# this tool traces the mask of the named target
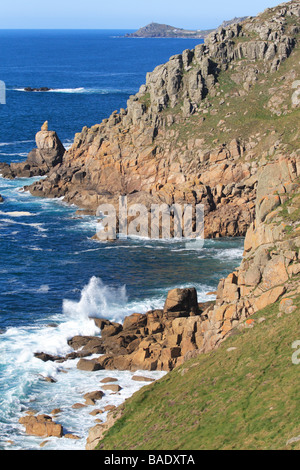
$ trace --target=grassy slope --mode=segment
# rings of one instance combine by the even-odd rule
[[[99,448],[111,450],[143,449],[150,450],[237,449],[300,449],[300,442],[287,447],[287,440],[300,435],[299,379],[300,367],[292,363],[292,343],[300,338],[300,296],[297,311],[291,315],[277,318],[279,308],[278,303],[258,313],[254,318],[266,317],[263,323],[255,322],[255,327],[230,338],[217,350],[189,361],[157,382],[141,390],[124,403],[122,417],[106,434]],[[195,137],[202,137],[209,146],[217,139],[221,143],[229,142],[233,138],[248,138],[259,133],[262,137],[261,154],[279,138],[289,153],[299,148],[299,107],[293,110],[291,98],[294,91],[291,87],[291,78],[286,82],[286,77],[292,69],[296,80],[300,75],[300,50],[298,46],[277,73],[262,77],[249,91],[246,96],[239,96],[235,93],[239,87],[230,79],[235,70],[223,72],[219,78],[220,96],[208,98],[211,109],[217,110],[216,114],[207,113],[205,121],[201,123],[201,114],[192,116],[183,123],[173,125],[174,130],[179,130],[179,142]],[[268,91],[274,87],[283,98],[285,110],[280,117],[272,113],[267,105],[271,95]],[[299,199],[296,193],[291,199],[297,210],[291,215],[285,206],[290,205],[290,200],[283,204],[281,216],[294,230],[299,219]],[[226,121],[226,130],[217,125],[222,118]],[[163,113],[177,113],[176,109],[167,109]],[[220,100],[223,96],[226,102],[220,107]],[[237,348],[231,352],[226,350],[232,347]],[[294,234],[287,233],[288,239]]]
[[[300,296],[297,300],[298,308],[295,313],[278,318],[278,303],[255,315],[255,326],[229,338],[218,350],[198,357],[187,362],[167,375],[159,381],[140,390],[124,404],[122,418],[108,431],[100,445],[100,449],[117,450],[137,449],[142,450],[249,449],[300,449],[300,442],[286,447],[287,440],[300,435],[299,379],[300,365],[292,364],[292,343],[300,338]],[[256,321],[263,316],[267,319],[262,324]],[[232,347],[237,348],[232,351],[226,351]]]

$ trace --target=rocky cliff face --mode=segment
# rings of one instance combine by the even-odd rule
[[[129,99],[127,109],[116,112],[102,122],[77,134],[70,150],[65,152],[56,134],[43,127],[36,137],[37,149],[30,154],[23,167],[6,166],[0,171],[8,177],[31,174],[47,174],[46,178],[35,183],[27,189],[34,195],[45,197],[64,197],[66,201],[95,212],[100,203],[109,202],[117,206],[119,195],[128,195],[128,203],[142,202],[149,206],[152,202],[205,204],[205,237],[246,235],[244,259],[240,267],[226,279],[220,281],[215,305],[208,304],[196,313],[197,303],[191,308],[148,312],[134,330],[124,336],[123,326],[106,330],[106,335],[117,341],[111,350],[111,341],[101,346],[106,354],[100,365],[109,368],[133,368],[138,367],[172,369],[188,355],[213,349],[257,311],[285,296],[281,308],[282,312],[293,310],[293,295],[298,292],[299,260],[299,193],[300,171],[299,126],[299,99],[294,95],[300,73],[299,29],[300,1],[296,0],[271,9],[242,23],[219,29],[208,37],[205,43],[174,57],[147,75],[146,82],[137,94]]]
[[[247,319],[266,307],[280,301],[278,315],[295,313],[296,308],[293,301],[300,292],[299,282],[300,266],[300,200],[299,196],[300,184],[300,159],[294,157],[286,158],[282,157],[266,166],[262,170],[258,181],[255,222],[252,223],[246,234],[244,256],[241,266],[226,278],[221,280],[218,287],[216,305],[211,308],[203,325],[203,342],[202,351],[207,351],[213,349],[229,335],[236,328],[245,327]],[[247,322],[251,326],[252,319]]]
[[[76,134],[73,145],[68,152],[60,152],[57,160],[47,167],[48,177],[28,188],[33,195],[45,197],[64,197],[66,201],[94,212],[100,203],[107,202],[117,203],[119,195],[128,195],[129,203],[142,202],[149,206],[152,202],[204,204],[206,218],[205,231],[206,237],[245,235],[248,228],[254,219],[257,181],[259,170],[271,159],[290,151],[290,141],[294,142],[297,131],[294,118],[296,110],[292,108],[292,82],[298,78],[299,1],[294,1],[267,11],[255,18],[220,29],[208,36],[205,43],[177,55],[148,74],[138,94],[129,98],[127,109],[115,112],[101,123]],[[29,157],[23,169],[11,168],[11,175],[15,176],[36,169],[36,153]]]

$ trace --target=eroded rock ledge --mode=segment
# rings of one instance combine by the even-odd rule
[[[202,347],[203,343],[203,326],[207,317],[206,313],[213,302],[198,304],[197,295],[195,288],[187,288],[185,289],[174,289],[169,292],[163,309],[150,311],[146,313],[135,313],[125,318],[123,324],[116,323],[105,319],[94,318],[94,322],[101,330],[101,337],[89,337],[75,336],[67,342],[75,350],[65,357],[53,356],[43,353],[37,353],[34,355],[44,361],[53,361],[62,362],[68,359],[80,358],[76,366],[81,370],[93,372],[102,369],[115,370],[162,370],[169,371],[183,362],[186,354]],[[93,354],[101,354],[97,359],[87,359]]]

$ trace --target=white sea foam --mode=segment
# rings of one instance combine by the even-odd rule
[[[47,232],[48,230],[42,226],[44,225],[40,223],[29,223],[21,222],[10,219],[0,219],[0,221],[9,224],[16,224],[24,226],[32,227],[39,231],[40,232]]]
[[[136,90],[132,89],[105,88],[98,88],[78,87],[73,88],[54,88],[49,90],[41,91],[33,91],[30,93],[54,93],[77,94],[100,94],[104,95],[111,94],[132,94],[136,92]],[[23,88],[15,88],[12,90],[16,91],[29,93]]]
[[[0,215],[4,215],[12,217],[17,217],[32,216],[37,215],[30,212],[24,211],[20,211],[6,212],[0,211]]]
[[[0,152],[0,155],[7,156],[15,156],[24,157],[28,155],[28,153],[27,152],[19,153],[8,153]]]
[[[124,317],[123,309],[126,307],[128,300],[126,293],[126,287],[124,286],[116,288],[105,285],[100,278],[93,276],[87,285],[82,289],[80,301],[64,300],[63,305],[63,311],[66,316],[73,318],[74,316],[78,318],[88,319],[90,317],[101,317],[116,321],[121,321]]]
[[[244,248],[230,248],[232,249],[227,249],[221,252],[221,256],[223,260],[228,260],[232,259],[233,260],[237,259],[242,258],[244,250],[242,249]]]
[[[35,142],[34,140],[22,140],[24,141],[20,141],[4,142],[0,143],[0,147],[5,146],[17,145],[19,144]]]
[[[21,449],[41,449],[40,444],[44,439],[25,435],[23,427],[17,421],[27,408],[34,408],[40,413],[50,414],[53,408],[61,408],[62,412],[55,420],[63,425],[65,432],[71,432],[79,436],[78,440],[47,438],[47,444],[43,449],[54,450],[59,449],[84,450],[89,429],[95,424],[94,419],[90,414],[91,407],[76,410],[71,407],[75,402],[84,403],[83,394],[102,388],[100,382],[104,377],[113,376],[111,371],[99,371],[88,374],[77,369],[77,359],[59,363],[50,361],[44,362],[34,356],[35,351],[64,356],[72,350],[66,341],[74,335],[96,335],[100,333],[93,320],[89,319],[89,315],[102,314],[112,319],[120,319],[131,310],[139,311],[142,305],[137,303],[128,303],[125,287],[115,288],[105,285],[99,278],[93,277],[82,290],[79,301],[66,300],[63,304],[63,314],[54,315],[49,321],[57,322],[58,326],[52,328],[38,324],[30,327],[9,328],[1,337],[0,348],[0,365],[5,366],[5,373],[0,376],[0,383],[3,394],[1,398],[0,423],[2,442],[0,448]],[[103,408],[107,405],[119,405],[147,382],[132,381],[132,375],[141,375],[157,379],[163,376],[166,372],[124,371],[114,371],[113,374],[122,388],[117,394],[109,394],[107,391],[98,406]],[[56,381],[50,385],[42,379],[50,377]],[[47,291],[48,286],[41,286],[40,291]],[[103,413],[100,418],[105,420],[108,413]],[[144,307],[148,306],[146,301]]]
[[[86,91],[84,87],[80,87],[76,88],[68,88],[54,89],[47,91],[50,93],[84,93]]]
[[[44,285],[40,286],[39,290],[38,288],[36,292],[39,293],[48,293],[50,291],[50,287],[47,285]]]

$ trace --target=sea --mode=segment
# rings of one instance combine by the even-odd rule
[[[96,408],[120,404],[147,383],[132,381],[133,371],[108,371],[86,372],[77,370],[77,359],[61,363],[43,362],[34,356],[35,351],[64,356],[71,351],[67,340],[76,335],[101,335],[91,317],[100,317],[120,322],[129,314],[163,307],[168,290],[177,287],[196,287],[199,301],[212,300],[219,280],[239,265],[243,254],[243,239],[206,240],[203,247],[186,244],[181,240],[122,239],[107,243],[93,240],[97,224],[96,217],[76,215],[76,207],[67,205],[63,199],[45,199],[34,197],[22,189],[36,179],[3,179],[0,175],[0,193],[5,200],[0,206],[0,450],[84,450],[89,429],[96,424],[90,408],[73,409],[74,403],[84,403],[83,394],[100,389],[103,377],[116,377],[122,389],[116,394],[106,394]],[[71,147],[75,134],[84,127],[99,123],[114,111],[125,107],[129,96],[136,93],[145,81],[146,74],[175,54],[194,47],[202,40],[182,39],[133,39],[123,37],[129,31],[111,30],[0,30],[0,79],[6,83],[6,105],[0,105],[0,162],[24,162],[29,151],[35,147],[35,135],[47,119],[51,130],[55,130],[66,148]],[[39,438],[26,435],[19,419],[29,409],[40,414],[51,414],[53,409],[61,409],[53,419],[63,425],[64,432],[76,435],[79,439],[57,438]],[[166,373],[138,371],[138,375],[159,379]],[[24,87],[49,87],[51,92],[25,92]],[[98,416],[105,422],[106,412]]]

